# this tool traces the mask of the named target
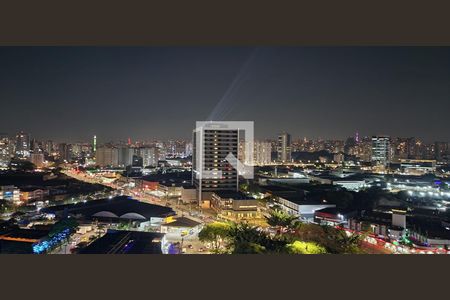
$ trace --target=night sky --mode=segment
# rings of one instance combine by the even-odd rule
[[[0,47],[0,132],[13,134],[22,129],[36,138],[70,142],[88,140],[96,133],[99,142],[124,139],[147,139],[190,138],[195,122],[209,119],[254,121],[256,138],[274,138],[278,132],[286,131],[297,137],[345,138],[359,131],[360,135],[385,134],[395,136],[416,136],[428,141],[441,140],[450,141],[450,48],[410,47],[213,47]]]

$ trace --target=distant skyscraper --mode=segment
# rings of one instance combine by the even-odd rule
[[[128,146],[121,146],[117,148],[118,154],[118,165],[120,166],[124,166],[124,167],[132,165],[133,157],[133,156],[135,153],[135,149]]]
[[[119,158],[118,152],[119,154],[119,152],[117,148],[110,146],[101,146],[103,147],[98,147],[96,153],[96,164],[101,167],[108,167],[106,166],[116,167],[118,166]]]
[[[94,135],[93,140],[93,151],[94,155],[96,153],[97,145],[97,140],[96,135]]]
[[[53,141],[49,140],[47,140],[44,145],[44,150],[46,154],[51,155],[54,151],[54,146],[55,148]]]
[[[448,162],[450,159],[449,143],[447,142],[435,142],[434,148],[435,158],[437,161],[442,162]]]
[[[220,190],[238,191],[238,175],[237,170],[232,167],[226,159],[226,157],[230,152],[237,158],[239,157],[238,150],[238,130],[223,128],[213,123],[208,127],[203,127],[194,131],[193,136],[193,183],[196,187],[198,200],[200,205],[205,207],[210,205],[211,197],[213,192]],[[211,172],[211,176],[204,176],[203,171]],[[222,176],[214,175],[221,170]],[[197,157],[198,153],[201,156]]]
[[[271,143],[269,142],[255,141],[254,144],[254,164],[257,165],[266,165],[270,163],[271,163]]]
[[[422,159],[424,154],[424,146],[422,142],[422,141],[417,138],[413,137],[411,137],[407,139],[407,158],[412,159]]]
[[[158,162],[159,155],[158,152],[158,148],[154,147],[144,147],[139,149],[139,156],[142,157],[142,162],[144,167],[153,166],[151,167],[157,166]]]
[[[30,142],[30,150],[36,152],[40,150],[42,150],[42,148],[41,144],[38,140],[34,139],[33,138]]]
[[[355,155],[356,149],[356,142],[355,138],[351,137],[350,137],[345,141],[344,148],[344,153],[350,155]]]
[[[372,150],[371,161],[376,164],[380,164],[386,166],[389,164],[390,160],[390,138],[386,136],[373,136],[372,139]]]
[[[277,158],[279,162],[286,163],[291,162],[291,138],[290,134],[286,133],[283,133],[278,136],[277,151]]]
[[[167,154],[167,150],[163,147],[165,146],[159,146],[161,147],[157,147],[158,159],[158,161],[162,161],[166,160]]]
[[[60,161],[69,161],[71,160],[70,153],[70,147],[68,144],[64,143],[60,143],[58,146],[58,156]]]
[[[193,147],[192,143],[186,143],[185,148],[185,156],[192,156]]]
[[[16,157],[21,158],[28,158],[30,155],[30,139],[29,135],[23,132],[19,132],[16,136],[16,147],[15,151]]]
[[[39,168],[43,167],[44,163],[44,154],[40,151],[32,153],[31,152],[30,158],[30,162],[34,164],[37,168]]]
[[[10,146],[10,141],[9,137],[5,134],[0,134],[0,168],[4,168],[8,166],[10,162],[11,157]]]

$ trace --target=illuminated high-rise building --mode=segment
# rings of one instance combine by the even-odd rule
[[[186,158],[188,156],[192,156],[193,148],[193,147],[192,143],[186,143],[185,148],[184,156],[185,154]]]
[[[117,167],[119,164],[119,152],[117,148],[110,146],[101,146],[103,147],[98,147],[96,150],[96,164],[101,167]]]
[[[210,204],[213,191],[225,190],[230,191],[238,191],[238,175],[237,170],[230,165],[226,158],[229,153],[233,154],[237,158],[239,157],[238,142],[239,130],[229,129],[219,123],[212,123],[194,131],[193,136],[193,172],[192,181],[197,190],[197,195],[200,205],[207,208]],[[208,172],[208,176],[204,175]]]
[[[96,153],[97,145],[97,140],[96,135],[94,135],[93,140],[93,151],[94,155]]]
[[[67,161],[67,162],[71,160],[70,149],[70,145],[69,145],[65,143],[60,143],[58,146],[58,156],[60,161]]]
[[[44,163],[44,153],[41,151],[37,151],[32,153],[31,152],[30,158],[30,162],[34,164],[37,168],[39,168],[43,167]]]
[[[371,160],[373,164],[386,166],[389,164],[391,155],[390,138],[386,136],[373,136],[372,139],[372,149]]]
[[[21,158],[28,158],[30,155],[30,138],[28,134],[21,131],[16,136],[16,144],[15,153],[16,157]]]
[[[158,159],[159,157],[158,148],[154,147],[141,147],[143,148],[139,148],[138,152],[140,157],[142,158],[142,163],[144,167],[152,166],[153,167],[158,165]]]
[[[126,167],[132,165],[133,157],[133,156],[135,153],[135,149],[130,147],[126,145],[122,145],[124,146],[120,146],[117,148],[118,154],[118,165],[121,166]]]
[[[271,161],[271,144],[270,142],[256,141],[254,143],[254,165],[260,165],[260,166],[269,164]]]
[[[52,155],[54,153],[55,143],[53,141],[49,140],[47,140],[44,144],[44,152],[48,155]]]
[[[291,135],[287,133],[283,133],[278,136],[277,151],[277,158],[278,162],[284,163],[288,163],[291,162]]]
[[[7,134],[0,134],[0,168],[4,168],[8,166],[10,162],[11,158],[11,154],[10,149],[11,149],[10,140]]]
[[[434,147],[434,149],[435,159],[440,162],[448,162],[450,159],[449,143],[447,142],[435,142]]]

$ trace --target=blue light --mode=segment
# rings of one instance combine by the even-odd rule
[[[33,252],[36,254],[41,254],[46,252],[52,249],[58,245],[70,235],[70,229],[64,229],[64,230],[56,234],[52,237],[45,240],[41,242],[34,244],[32,248],[33,248]]]

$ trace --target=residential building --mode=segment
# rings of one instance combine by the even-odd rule
[[[254,143],[254,165],[263,166],[271,163],[271,152],[272,154],[271,148],[271,144],[270,142],[256,141]]]
[[[110,146],[101,146],[103,147],[98,147],[96,153],[96,164],[101,167],[106,167],[108,166],[115,167],[119,165],[119,157],[118,155],[119,153],[117,148]]]
[[[372,153],[371,160],[373,164],[386,166],[389,164],[391,155],[390,154],[391,149],[390,146],[390,138],[386,136],[373,136],[372,139]]]
[[[9,137],[5,134],[0,134],[0,168],[4,168],[8,167],[9,164],[11,159],[10,145],[10,141]]]
[[[211,202],[212,192],[225,190],[238,192],[238,172],[225,158],[231,153],[235,158],[239,157],[238,143],[239,139],[239,131],[235,129],[230,129],[224,124],[213,122],[193,131],[193,165],[192,180],[194,187],[196,185],[199,204],[204,207],[209,207]]]
[[[0,200],[3,200],[10,201],[17,204],[18,203],[20,203],[20,189],[12,185],[7,185],[9,186],[0,186]]]
[[[21,158],[28,158],[30,155],[30,138],[28,134],[21,131],[16,136],[16,142],[15,153],[16,157]]]
[[[277,156],[278,162],[284,163],[288,163],[291,162],[291,138],[290,134],[286,133],[283,133],[278,136],[277,151]]]
[[[159,157],[158,148],[154,147],[144,147],[138,149],[139,154],[143,161],[143,166],[146,167],[150,166],[153,167],[157,166]]]
[[[37,168],[42,168],[44,165],[44,153],[40,152],[36,152],[38,153],[31,153],[30,156],[30,162],[34,164]]]

